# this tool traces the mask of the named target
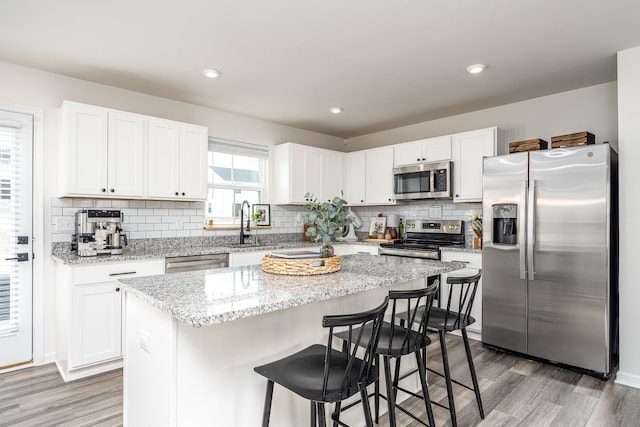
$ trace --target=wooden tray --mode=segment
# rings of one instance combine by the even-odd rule
[[[307,276],[312,275],[327,274],[339,271],[341,268],[340,256],[336,255],[326,258],[294,259],[272,258],[270,254],[264,254],[262,261],[262,270],[268,273],[284,275],[294,275]]]
[[[509,153],[519,152],[532,151],[544,149],[547,149],[548,145],[547,141],[538,138],[534,139],[520,141],[510,142],[509,145]]]
[[[585,132],[581,132],[570,134],[551,137],[551,147],[554,148],[589,145],[595,144],[595,137],[592,133],[584,131]]]

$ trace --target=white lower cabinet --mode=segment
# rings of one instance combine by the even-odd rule
[[[57,265],[57,291],[58,345],[56,363],[64,380],[69,381],[120,367],[122,366],[122,289],[117,279],[123,277],[137,277],[164,273],[164,260],[112,263],[76,266]]]
[[[482,268],[482,254],[473,252],[451,252],[443,250],[441,253],[441,260],[447,262],[455,261],[466,263],[469,270],[477,270]],[[482,278],[480,280],[472,308],[471,315],[476,321],[466,329],[473,338],[481,339],[482,317]],[[445,299],[449,289],[446,283],[448,274],[442,274],[441,296],[440,307],[445,308],[447,303]],[[455,275],[470,274],[476,273],[473,271],[458,270],[449,274]],[[454,310],[458,307],[452,307]]]
[[[76,367],[121,357],[122,353],[121,338],[121,294],[119,284],[115,282],[107,282],[105,283],[91,284],[74,286],[72,292],[71,322],[74,326],[71,330],[69,354],[68,362],[70,367]]]

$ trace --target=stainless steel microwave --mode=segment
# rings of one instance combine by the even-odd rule
[[[397,200],[408,200],[442,198],[452,198],[451,178],[452,162],[440,162],[436,163],[424,163],[415,165],[393,168],[393,176],[394,198]]]

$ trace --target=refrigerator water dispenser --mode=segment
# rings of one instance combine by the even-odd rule
[[[517,244],[517,204],[496,204],[492,205],[493,217],[493,244],[513,245]]]

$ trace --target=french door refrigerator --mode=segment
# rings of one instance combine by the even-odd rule
[[[483,180],[483,286],[482,342],[487,345],[574,368],[600,378],[609,378],[617,366],[618,342],[618,203],[617,153],[607,144],[518,153],[484,159]]]

